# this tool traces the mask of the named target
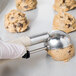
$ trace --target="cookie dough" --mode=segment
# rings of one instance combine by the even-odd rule
[[[24,13],[20,12],[16,10],[11,10],[7,15],[6,13],[5,20],[5,26],[6,30],[8,30],[10,32],[22,32],[26,30],[28,26],[29,23],[26,18]]]
[[[16,5],[17,9],[21,10],[22,11],[26,11],[31,10],[36,8],[37,4],[37,0],[16,0]]]
[[[50,50],[48,52],[49,56],[50,54],[54,60],[61,61],[67,61],[73,57],[75,53],[74,47],[75,46],[71,45],[66,48],[62,49]]]
[[[74,0],[55,0],[55,3],[53,7],[55,11],[56,10],[57,12],[64,11],[68,11],[76,7],[76,1]]]
[[[59,30],[63,31],[67,33],[69,33],[76,30],[76,21],[74,17],[68,13],[64,12],[65,13],[59,13],[55,15],[53,22],[53,29],[55,30]]]

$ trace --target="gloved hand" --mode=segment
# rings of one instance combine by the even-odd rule
[[[20,37],[22,38],[18,38],[17,40],[10,41],[12,42],[7,42],[0,40],[0,59],[13,59],[20,58],[26,54],[27,53],[25,45],[26,46],[30,44],[29,40],[31,40],[27,37]]]
[[[13,59],[22,57],[26,52],[26,49],[24,45],[20,44],[8,43],[5,42],[0,40],[0,59]]]

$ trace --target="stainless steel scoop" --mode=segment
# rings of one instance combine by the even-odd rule
[[[51,32],[50,36],[47,40],[47,42],[45,42],[46,47],[47,45],[48,50],[55,49],[61,49],[67,47],[72,44],[71,40],[69,35],[64,32],[60,31],[54,31],[52,32]]]
[[[29,51],[31,52],[27,51],[27,54],[24,55],[23,58],[27,58],[31,55],[30,54],[43,50],[48,50],[46,51],[54,49],[60,49],[65,48],[71,45],[72,45],[72,43],[69,35],[62,31],[60,31],[56,30],[58,31],[53,31],[49,34],[47,33],[35,36],[31,37],[30,36],[31,42],[31,46],[34,45],[38,44],[43,42],[44,43],[44,47],[40,46],[41,47],[36,49]]]

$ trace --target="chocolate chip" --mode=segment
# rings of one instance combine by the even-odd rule
[[[16,26],[17,25],[13,24],[13,27],[16,28]]]
[[[18,13],[19,16],[22,16],[20,15],[22,14]]]
[[[67,25],[66,23],[65,26]]]
[[[20,4],[17,4],[17,6],[20,6]]]
[[[63,0],[63,3],[65,3],[65,0]]]
[[[11,19],[14,19],[14,17],[11,17]]]
[[[22,23],[18,23],[17,27],[18,26],[19,27],[23,27],[23,24]]]
[[[68,28],[72,25],[68,24]]]
[[[72,46],[69,47],[72,48]]]
[[[68,53],[71,53],[71,50],[69,50]]]
[[[8,25],[6,28],[8,29]]]
[[[24,8],[28,8],[28,6],[24,6]]]
[[[19,16],[24,17],[26,16],[19,13],[18,14]]]
[[[70,9],[70,6],[66,6],[66,7]]]
[[[15,28],[15,32],[18,33],[18,32]]]
[[[60,16],[60,18],[63,18],[63,16]]]
[[[27,25],[27,20],[25,22]]]
[[[70,21],[74,20],[72,18],[68,18],[69,22]]]

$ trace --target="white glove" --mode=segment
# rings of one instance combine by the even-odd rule
[[[29,37],[28,36],[24,36],[19,38],[18,38],[15,40],[7,42],[0,40],[0,59],[13,59],[20,58],[24,56],[25,58],[25,55],[27,52],[25,47],[30,45],[31,42]],[[28,53],[27,56],[29,55]],[[26,56],[26,58],[27,58],[27,57]]]
[[[26,53],[26,49],[24,45],[20,44],[10,43],[5,42],[0,40],[0,59],[13,59],[20,58]]]

